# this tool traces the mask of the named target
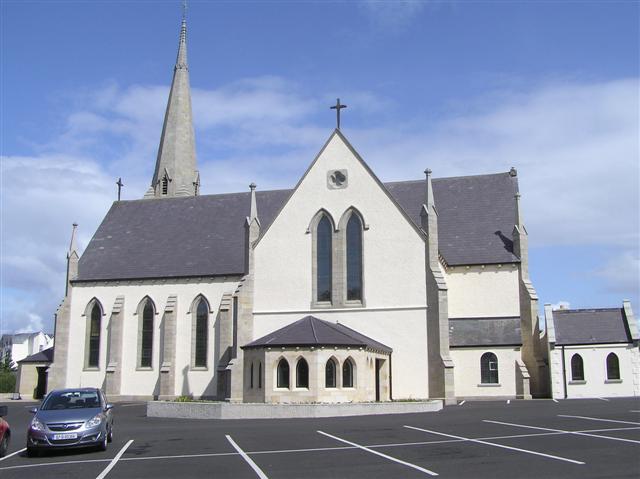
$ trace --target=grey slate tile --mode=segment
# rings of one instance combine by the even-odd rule
[[[632,341],[623,314],[623,308],[604,308],[600,309],[557,310],[553,311],[553,315],[556,337],[556,345],[600,344],[609,343],[626,343]]]

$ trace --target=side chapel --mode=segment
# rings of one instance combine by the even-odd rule
[[[521,214],[517,170],[474,176],[434,178],[430,170],[415,180],[383,183],[338,128],[333,131],[295,187],[287,190],[259,191],[253,182],[245,193],[201,195],[196,159],[187,56],[187,26],[183,19],[177,57],[152,182],[143,199],[114,202],[82,255],[77,249],[75,224],[69,249],[66,294],[55,318],[55,356],[49,372],[49,388],[88,386],[102,387],[111,399],[173,398],[182,395],[242,402],[329,402],[440,398],[451,404],[458,398],[489,397],[527,397],[549,394],[546,344],[541,343],[538,321],[538,299],[528,273],[528,238]]]

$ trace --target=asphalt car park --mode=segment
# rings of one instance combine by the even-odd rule
[[[80,450],[56,451],[37,458],[27,458],[24,449],[31,404],[9,403],[9,417],[13,435],[8,455],[0,460],[0,475],[3,479],[37,477],[100,478],[183,478],[202,477],[235,478],[405,478],[438,476],[456,478],[525,478],[529,477],[636,478],[640,476],[640,398],[604,399],[465,402],[434,413],[313,419],[237,420],[197,420],[146,418],[144,403],[119,403],[114,406],[114,439],[106,452]]]

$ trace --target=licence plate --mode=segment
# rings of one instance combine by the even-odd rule
[[[53,440],[60,440],[77,439],[78,436],[77,433],[64,433],[60,434],[54,434],[53,436]]]

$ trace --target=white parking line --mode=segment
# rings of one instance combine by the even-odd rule
[[[607,401],[608,403],[609,399],[598,397],[597,399],[604,401]]]
[[[506,404],[510,404],[511,400],[507,400],[506,403]]]
[[[552,399],[553,402],[558,403],[559,401],[558,400],[554,398],[555,399]]]
[[[361,445],[346,440],[318,430],[317,432],[333,439],[356,447],[360,449],[389,460],[406,466],[425,473],[432,476],[438,476],[438,474],[430,470],[402,460],[395,458]]]
[[[631,410],[628,412],[636,413],[640,413],[640,410]]]
[[[229,435],[225,435],[226,438],[234,448],[251,467],[256,473],[260,479],[268,479],[268,478],[256,463],[241,449]]]
[[[595,421],[608,422],[627,424],[636,425],[640,425],[640,423],[636,422],[625,421],[609,419],[598,418],[581,416],[571,415],[558,415],[558,417],[576,418]]]
[[[461,406],[465,404],[466,400],[464,400],[462,401],[457,405]]]
[[[130,439],[122,448],[102,472],[96,479],[103,479],[110,471],[116,464],[120,458],[124,453],[127,449],[134,441],[133,439]]]
[[[605,436],[600,435],[581,432],[564,430],[549,428],[534,426],[503,422],[499,421],[487,420],[483,420],[483,422],[524,428],[538,430],[564,433],[583,436],[626,442],[635,443],[640,444],[640,441],[628,439]]]
[[[437,435],[459,439],[491,446],[535,455],[549,458],[581,465],[585,464],[584,462],[558,456],[538,452],[494,443],[489,442],[482,440],[463,437],[439,432],[415,427],[405,425],[404,427],[407,428],[421,431]]]
[[[0,462],[1,462],[9,458],[22,452],[26,450],[26,448],[23,448],[19,450],[0,458]]]

